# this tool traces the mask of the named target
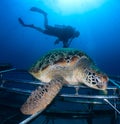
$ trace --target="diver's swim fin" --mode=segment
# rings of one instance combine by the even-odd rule
[[[21,18],[18,18],[19,23],[24,26],[26,26]]]
[[[29,27],[37,29],[36,28],[33,24],[25,24],[21,18],[18,18],[19,23],[23,26],[25,27]]]
[[[33,7],[29,10],[36,12],[43,13],[41,14],[47,15],[47,13],[41,9],[36,7]]]
[[[45,83],[47,84],[43,85],[43,87],[40,86],[34,91],[32,93],[24,104],[22,105],[21,110],[22,113],[27,115],[34,114],[37,112],[42,112],[51,102],[58,93],[62,87],[65,82],[66,84],[66,81],[62,78],[56,78],[52,80],[51,79],[50,83]]]
[[[24,23],[22,19],[20,18],[18,18],[19,23],[23,25],[24,25]]]

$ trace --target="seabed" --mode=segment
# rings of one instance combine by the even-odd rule
[[[99,123],[106,124],[120,124],[120,76],[109,76],[110,78],[109,84],[107,90],[107,94],[103,93],[102,91],[94,90],[82,85],[80,86],[65,86],[60,92],[50,105],[43,112],[39,112],[33,115],[29,116],[24,115],[20,112],[20,108],[21,106],[33,90],[39,85],[45,85],[40,82],[32,77],[26,70],[19,70],[10,66],[11,67],[7,67],[0,69],[0,124],[54,124],[64,123],[74,124],[81,124],[79,123],[86,124],[94,124]],[[78,95],[76,95],[75,87],[79,88],[78,93]]]

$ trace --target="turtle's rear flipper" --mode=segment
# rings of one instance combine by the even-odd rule
[[[51,80],[50,83],[45,84],[43,87],[39,86],[35,91],[33,91],[27,100],[22,106],[21,108],[21,112],[24,114],[31,115],[29,114],[33,114],[39,111],[43,111],[51,102],[53,99],[58,93],[62,87],[65,82],[66,84],[66,81],[62,78],[58,78]]]

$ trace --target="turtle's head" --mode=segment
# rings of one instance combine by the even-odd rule
[[[105,90],[107,87],[107,83],[109,79],[108,79],[107,75],[98,69],[91,59],[85,56],[81,57],[81,58],[77,65],[77,69],[79,70],[79,81],[88,86],[89,87],[100,90]]]
[[[88,86],[92,88],[94,88],[100,90],[105,90],[107,87],[107,83],[109,79],[108,79],[107,75],[99,70],[96,66],[93,65],[91,66],[90,67],[85,69],[85,71],[84,75],[85,73],[84,78],[84,83]]]

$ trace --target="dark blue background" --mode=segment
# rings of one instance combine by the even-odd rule
[[[48,13],[49,23],[50,25],[59,24],[71,25],[81,32],[81,37],[74,39],[70,47],[80,49],[86,52],[97,64],[101,69],[110,74],[120,75],[120,0],[110,0],[98,8],[83,13],[71,15],[65,15],[59,14],[55,12],[51,9],[46,6],[41,2],[33,0],[1,0],[0,3],[0,63],[12,63],[15,67],[23,69],[28,69],[32,64],[35,61],[42,55],[49,50],[60,47],[62,47],[62,44],[54,45],[55,37],[48,36],[41,33],[33,29],[27,28],[22,27],[18,22],[18,17],[22,17],[25,22],[29,24],[33,23],[37,26],[43,27],[43,16],[37,13],[34,13],[28,10],[33,6],[39,7],[43,9]]]

